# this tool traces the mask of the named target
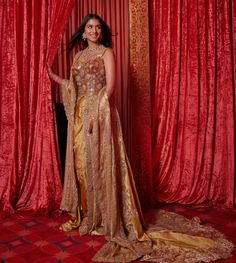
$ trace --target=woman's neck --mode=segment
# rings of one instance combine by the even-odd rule
[[[96,49],[102,45],[99,43],[89,42],[88,44],[88,48],[91,49]]]

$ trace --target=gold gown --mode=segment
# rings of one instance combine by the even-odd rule
[[[73,227],[78,227],[81,235],[88,234],[95,234],[104,235],[108,242],[98,251],[93,260],[105,262],[129,262],[137,259],[142,260],[165,263],[176,262],[209,262],[221,258],[226,258],[230,256],[234,246],[230,241],[226,240],[222,234],[211,228],[202,226],[196,218],[189,220],[182,216],[173,213],[160,210],[155,212],[155,216],[152,215],[152,222],[145,226],[128,158],[126,154],[119,117],[115,106],[109,102],[105,89],[106,83],[103,56],[107,49],[103,46],[98,49],[89,52],[88,49],[79,52],[75,57],[71,70],[71,80],[64,80],[60,90],[68,121],[68,132],[65,177],[61,209],[69,212],[75,219]]]

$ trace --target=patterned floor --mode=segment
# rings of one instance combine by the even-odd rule
[[[1,215],[0,220],[0,263],[85,263],[89,263],[96,252],[103,245],[105,241],[103,237],[92,237],[90,236],[80,237],[77,231],[68,233],[64,233],[58,230],[58,225],[67,219],[66,215],[60,216],[54,214],[49,217],[38,215],[18,213],[10,216]],[[174,206],[165,206],[164,209],[176,212],[190,218],[194,216],[198,216],[204,224],[214,227],[221,231],[236,244],[236,210],[210,208]],[[216,261],[219,263],[236,263],[236,252],[231,259]]]

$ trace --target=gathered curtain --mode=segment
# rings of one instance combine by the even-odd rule
[[[51,63],[55,54],[65,24],[75,1],[58,0],[60,1],[46,0],[38,1],[4,0],[0,2],[0,87],[0,185],[0,206],[3,211],[28,210],[46,212],[59,207],[62,191],[60,173],[60,163],[57,144],[56,130],[50,81],[47,74],[46,62]]]
[[[231,207],[235,206],[235,161],[236,117],[235,100],[236,62],[236,6],[235,1],[225,0],[200,0],[196,1],[178,0],[155,0],[150,2],[151,69],[152,93],[152,133],[153,155],[153,195],[154,203],[163,202],[167,203],[196,204],[212,204],[222,206]]]

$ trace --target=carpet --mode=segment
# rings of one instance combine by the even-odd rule
[[[80,237],[77,231],[66,233],[61,232],[58,228],[60,224],[68,219],[68,215],[60,215],[55,212],[49,216],[18,212],[9,216],[9,215],[0,214],[0,263],[89,263],[95,254],[105,242],[104,237],[90,236],[86,236]],[[171,206],[163,206],[162,209],[178,213],[190,218],[198,216],[204,225],[212,226],[225,234],[227,238],[231,240],[236,244],[236,210],[226,209],[200,207],[182,206]],[[216,261],[219,263],[236,263],[236,254],[235,251],[231,259]]]

